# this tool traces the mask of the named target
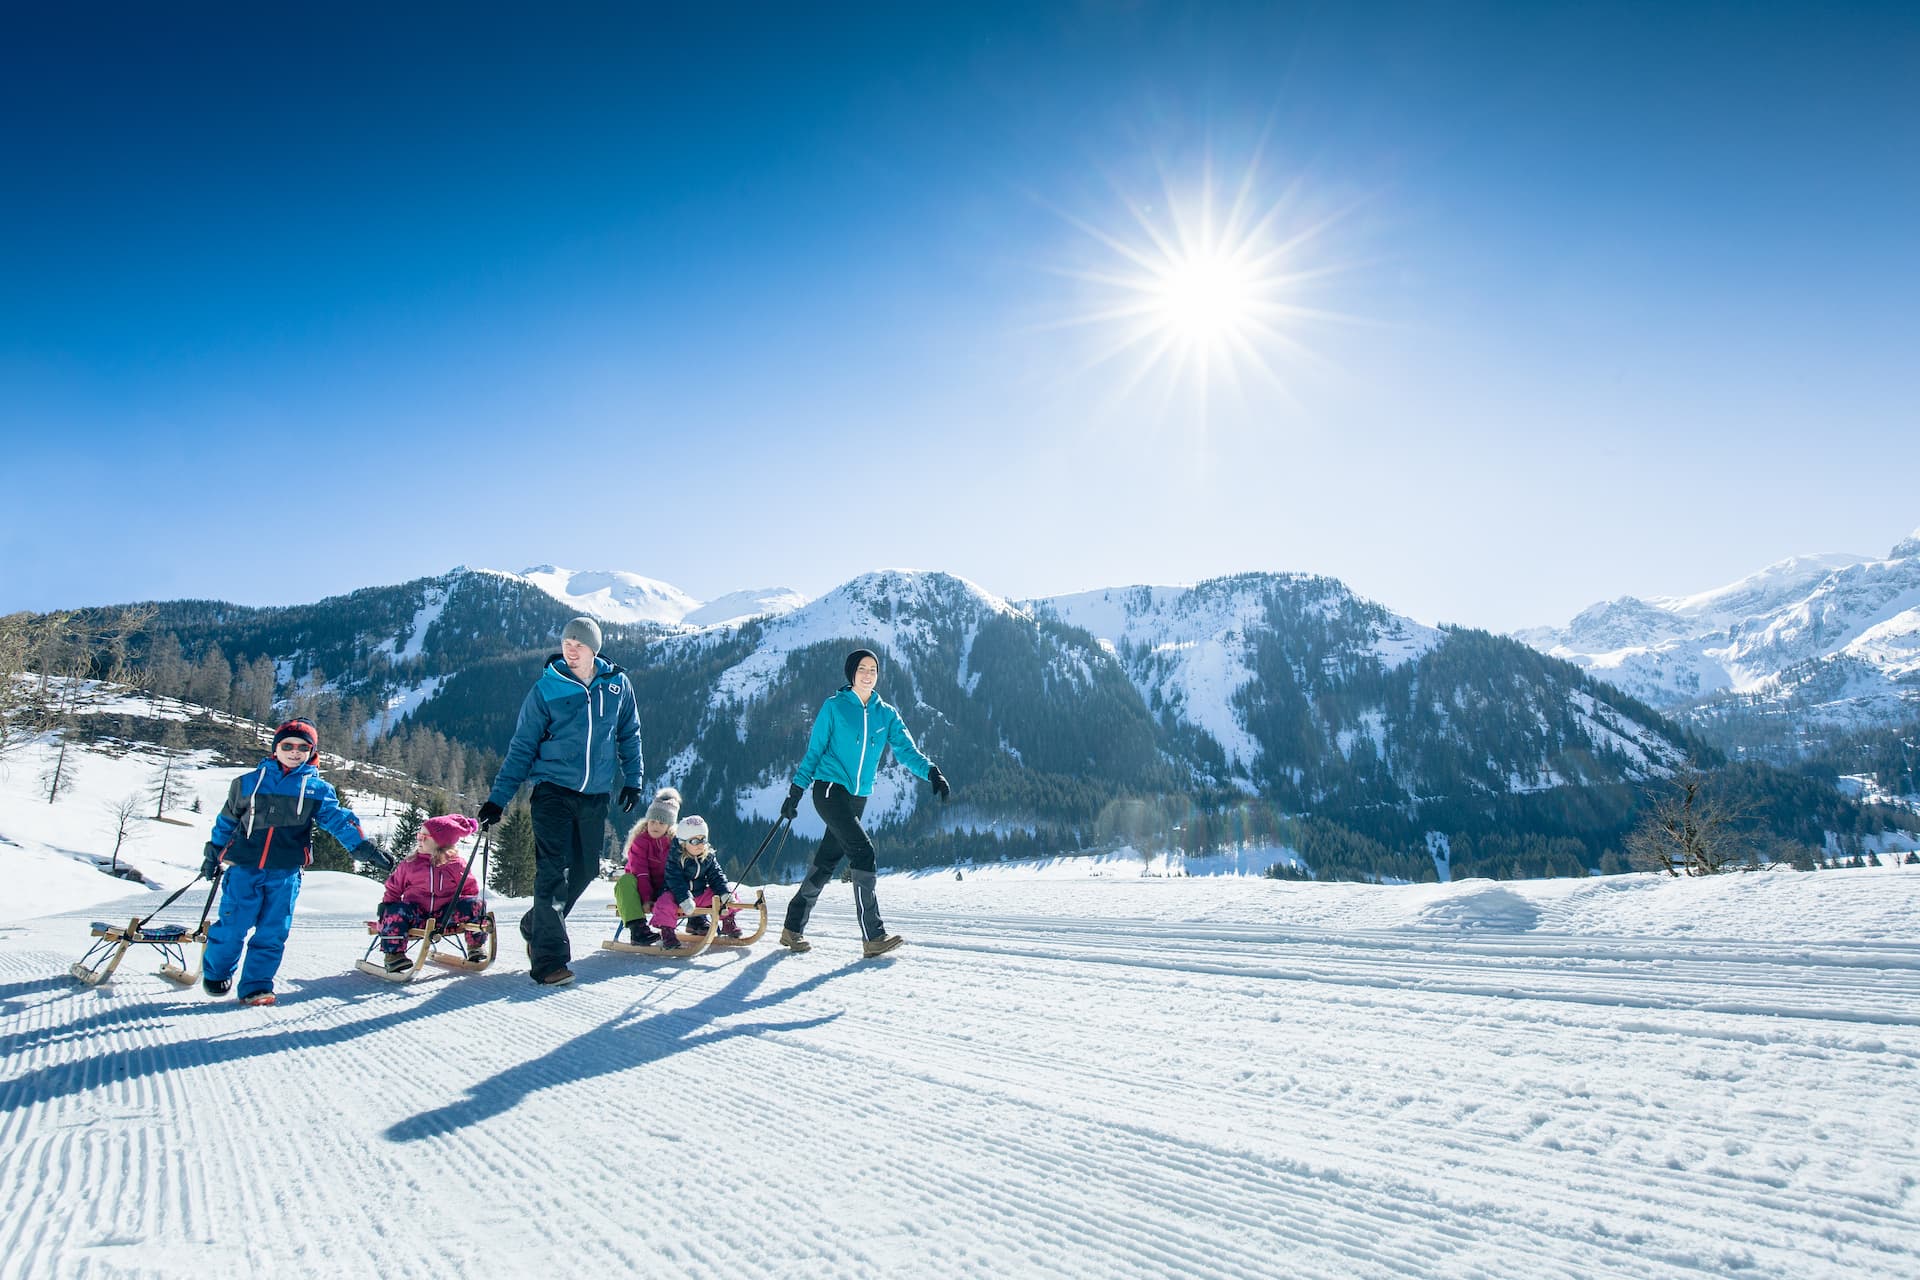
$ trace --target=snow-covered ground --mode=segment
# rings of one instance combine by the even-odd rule
[[[67,975],[93,910],[13,920],[0,934],[0,1275],[600,1275],[1262,1277],[1912,1276],[1920,1272],[1920,946],[1913,941],[1920,869],[1386,887],[1128,875],[1111,861],[1070,880],[991,871],[882,878],[882,904],[910,945],[883,960],[860,961],[845,886],[830,885],[804,957],[759,946],[677,962],[601,953],[607,885],[596,885],[573,919],[578,983],[550,991],[529,984],[507,902],[502,962],[482,975],[432,972],[398,989],[353,971],[376,886],[343,875],[311,874],[272,1010],[175,991],[133,955],[110,986],[83,991]]]
[[[500,899],[504,958],[485,974],[430,973],[399,988],[355,972],[378,886],[355,876],[309,873],[273,1010],[174,989],[135,951],[108,986],[87,991],[67,976],[95,918],[126,919],[190,879],[232,769],[190,757],[184,798],[125,850],[160,891],[101,875],[108,802],[152,783],[153,747],[76,750],[76,789],[49,805],[39,784],[54,745],[44,738],[10,757],[0,779],[0,1165],[0,1277],[71,1276],[724,1274],[782,1276],[1312,1277],[1893,1276],[1920,1275],[1920,866],[1675,881],[1652,877],[1402,886],[1278,882],[1242,874],[1294,855],[1275,847],[1186,864],[1125,854],[884,876],[887,921],[912,941],[891,958],[860,960],[845,885],[830,886],[803,957],[760,945],[673,963],[604,953],[610,885],[594,884],[574,917],[577,984],[535,989],[513,926],[526,903]],[[195,917],[202,895],[189,891],[167,918]]]

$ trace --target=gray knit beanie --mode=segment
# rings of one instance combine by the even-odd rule
[[[600,627],[595,619],[583,615],[574,618],[566,624],[561,635],[562,641],[570,639],[585,645],[596,654],[600,652],[602,644],[602,635]]]
[[[681,795],[673,787],[662,787],[656,794],[646,812],[645,819],[664,823],[671,827],[677,822],[681,801]]]

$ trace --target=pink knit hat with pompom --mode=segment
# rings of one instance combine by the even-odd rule
[[[459,814],[436,816],[427,820],[422,829],[433,843],[444,848],[450,848],[458,844],[460,840],[475,833],[479,829],[475,819]]]

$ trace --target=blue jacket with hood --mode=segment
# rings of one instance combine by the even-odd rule
[[[311,759],[289,770],[269,755],[254,771],[235,778],[213,827],[212,844],[220,850],[222,862],[255,869],[304,867],[312,861],[312,832],[316,821],[351,851],[365,840],[357,815],[339,805],[335,789],[320,777]]]
[[[858,796],[870,795],[883,749],[891,745],[897,758],[918,777],[927,778],[932,764],[918,749],[894,708],[874,692],[864,705],[849,684],[824,701],[815,719],[805,754],[791,781],[804,788],[816,780],[839,784]]]
[[[559,654],[552,655],[523,703],[511,742],[488,799],[504,809],[523,782],[548,782],[585,795],[610,793],[617,778],[623,785],[639,787],[642,775],[642,742],[632,681],[622,669],[596,656],[594,678],[586,685],[575,677]]]

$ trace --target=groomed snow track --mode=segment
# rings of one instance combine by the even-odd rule
[[[494,969],[385,987],[351,971],[366,937],[359,917],[301,917],[289,947],[280,1007],[249,1010],[136,973],[86,991],[65,974],[80,917],[50,917],[0,934],[0,1272],[9,1277],[236,1274],[513,1276],[701,1269],[772,1276],[1359,1277],[1912,1277],[1920,1269],[1920,947],[1892,942],[1711,940],[1555,934],[1550,911],[1525,932],[1299,928],[1001,910],[991,885],[904,894],[886,920],[911,941],[894,956],[862,962],[845,900],[831,891],[809,928],[813,953],[712,951],[683,965],[638,965],[595,952],[602,913],[576,914],[574,986],[544,991],[528,983],[510,909]],[[723,1246],[661,1233],[661,1205],[701,1203],[732,1227]],[[659,1116],[699,1099],[725,1105],[671,1133]]]

